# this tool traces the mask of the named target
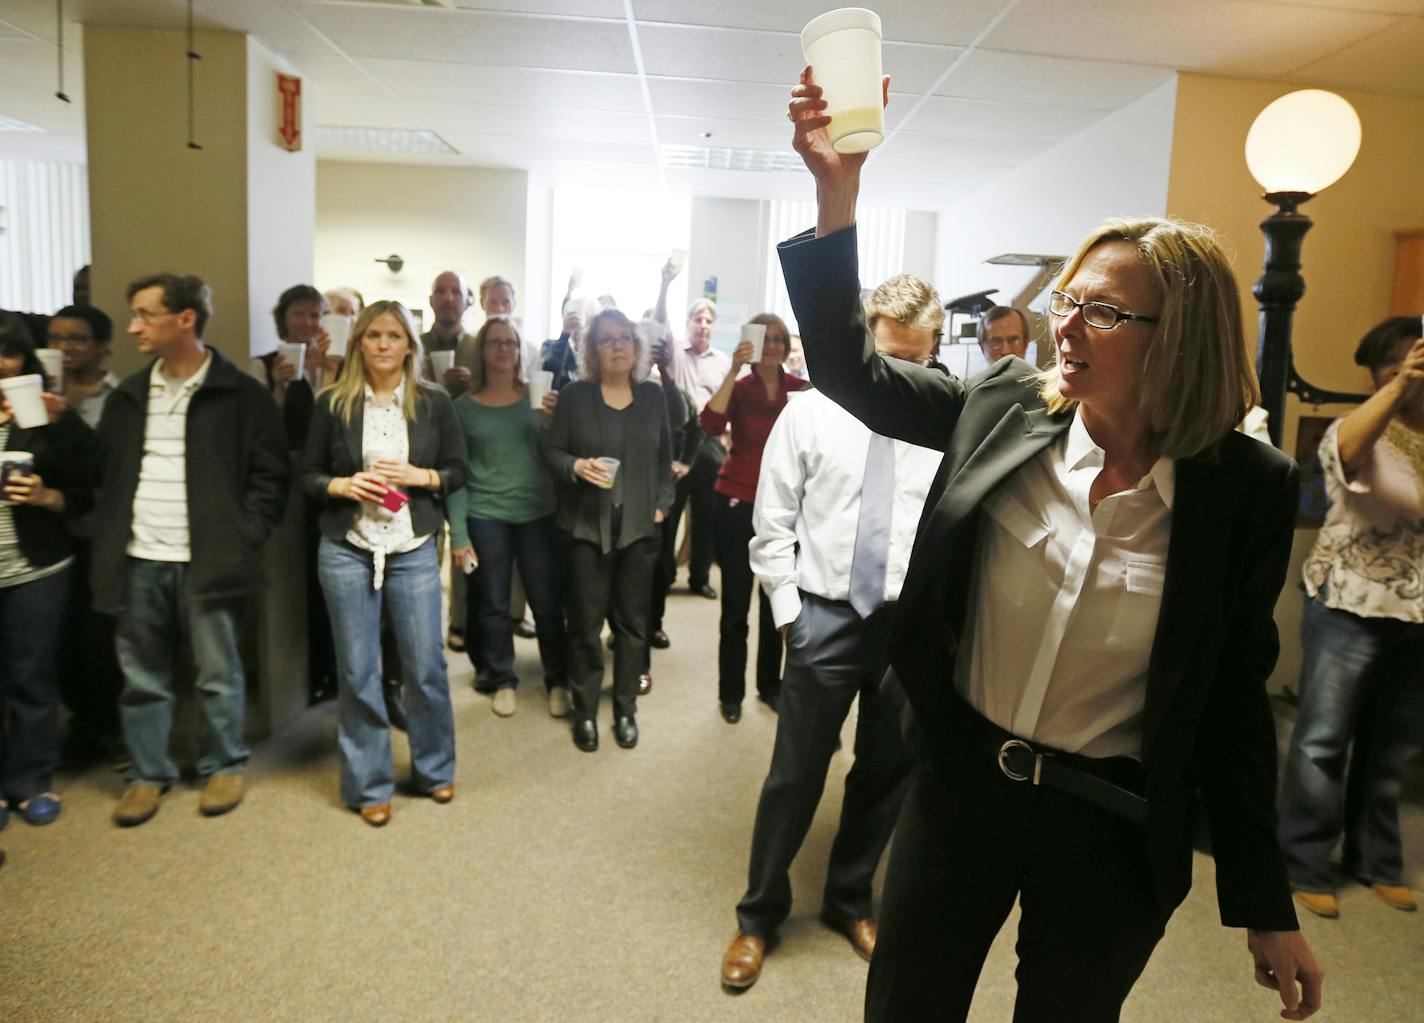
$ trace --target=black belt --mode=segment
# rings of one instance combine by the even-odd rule
[[[1014,782],[1039,785],[1063,792],[1139,824],[1145,824],[1148,802],[1143,796],[1101,776],[1100,771],[1125,775],[1134,774],[1139,770],[1135,761],[1124,757],[1095,759],[1061,751],[1023,739],[997,726],[960,699],[956,699],[957,706],[953,715],[970,739],[975,755],[991,757],[1005,777]]]

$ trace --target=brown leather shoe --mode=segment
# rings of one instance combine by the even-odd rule
[[[1317,893],[1298,890],[1293,890],[1292,894],[1296,902],[1314,914],[1329,919],[1339,918],[1339,904],[1337,896],[1333,893]]]
[[[120,827],[132,827],[144,823],[158,812],[162,790],[159,785],[139,782],[129,784],[112,814],[114,822]]]
[[[200,796],[200,813],[205,816],[215,816],[227,813],[236,807],[242,801],[245,790],[245,775],[241,772],[231,772],[211,775],[205,784]]]
[[[877,935],[877,922],[871,918],[854,919],[829,908],[823,908],[822,919],[828,926],[847,937],[857,954],[867,961],[871,960],[875,947]]]
[[[365,822],[374,827],[384,826],[390,820],[391,810],[389,803],[370,806],[359,807],[359,814]]]
[[[721,981],[724,988],[730,992],[740,992],[752,986],[760,976],[765,953],[765,942],[760,938],[745,934],[739,930],[727,948],[722,962]]]
[[[437,803],[448,803],[454,798],[454,788],[453,784],[445,784],[431,791],[430,798]]]
[[[1370,886],[1373,892],[1384,902],[1391,907],[1403,911],[1410,912],[1417,910],[1417,904],[1410,889],[1404,886],[1392,885],[1374,884]]]

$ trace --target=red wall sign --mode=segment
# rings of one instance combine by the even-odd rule
[[[301,150],[302,139],[301,126],[301,102],[302,78],[277,73],[278,99],[278,143],[291,152]]]

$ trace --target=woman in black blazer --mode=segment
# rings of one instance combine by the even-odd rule
[[[1275,831],[1275,739],[1265,684],[1279,649],[1272,615],[1289,559],[1297,485],[1293,464],[1233,430],[1258,397],[1229,261],[1208,229],[1162,220],[1113,221],[1090,234],[1064,268],[1050,302],[1057,365],[1041,375],[1019,359],[1004,359],[968,382],[876,356],[859,308],[854,214],[864,154],[845,156],[831,149],[822,97],[807,68],[789,106],[797,149],[818,181],[818,228],[780,246],[786,279],[816,385],[877,432],[946,452],[927,500],[893,631],[890,655],[923,764],[902,813],[886,878],[879,939],[869,977],[865,1015],[872,1020],[964,1019],[986,951],[1017,898],[1021,906],[1016,1020],[1113,1020],[1189,886],[1193,809],[1200,794],[1211,827],[1223,924],[1246,928],[1258,982],[1279,990],[1287,1019],[1305,1019],[1319,1007],[1321,972],[1297,927]]]
[[[445,389],[421,380],[421,346],[410,314],[397,302],[375,302],[364,311],[354,325],[342,378],[318,396],[307,440],[302,476],[308,495],[321,504],[318,570],[330,615],[337,657],[342,800],[375,827],[388,822],[394,782],[388,715],[382,691],[380,633],[382,603],[387,601],[404,672],[413,788],[444,804],[454,796],[455,739],[442,639],[440,581],[435,536],[444,524],[444,495],[465,485],[464,439]]]
[[[587,328],[581,354],[584,378],[566,386],[559,394],[553,421],[544,438],[545,459],[559,484],[558,524],[565,540],[574,742],[584,752],[598,749],[596,717],[604,670],[599,636],[606,616],[617,642],[614,657],[614,736],[620,747],[631,748],[637,743],[636,698],[646,659],[652,576],[659,552],[659,529],[674,501],[668,402],[679,399],[668,376],[661,387],[643,379],[644,343],[635,324],[615,308],[596,314]]]

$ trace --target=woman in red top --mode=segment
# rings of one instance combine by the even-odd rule
[[[734,352],[731,370],[700,413],[700,427],[710,436],[718,436],[730,425],[733,445],[715,483],[716,501],[713,522],[714,553],[722,573],[722,599],[719,651],[719,699],[722,716],[729,724],[739,721],[745,685],[749,609],[754,580],[748,557],[748,545],[753,536],[752,515],[763,449],[776,418],[786,405],[788,392],[801,389],[805,383],[785,372],[781,366],[789,351],[789,331],[780,317],[764,312],[748,322],[766,326],[761,359],[743,379],[736,379],[741,366],[751,363],[752,342],[742,341]],[[760,593],[757,687],[759,697],[776,710],[780,687],[782,644],[766,593]]]

